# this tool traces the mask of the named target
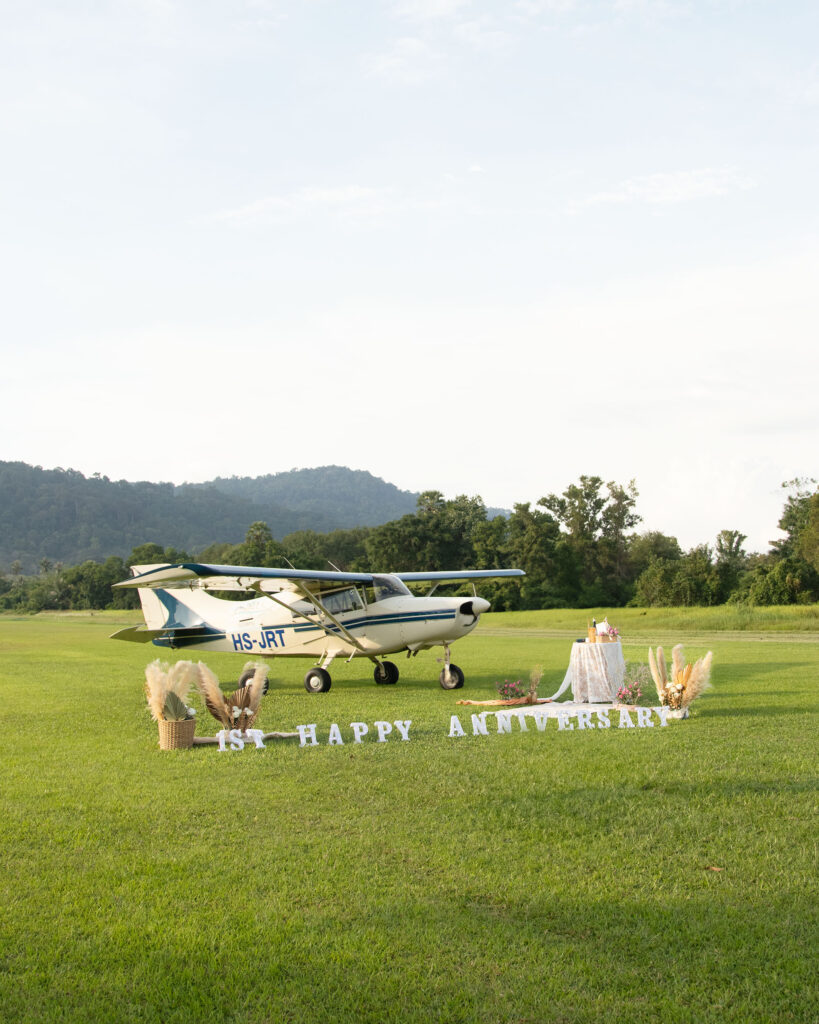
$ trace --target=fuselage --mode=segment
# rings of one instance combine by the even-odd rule
[[[321,610],[296,593],[284,591],[246,601],[228,601],[198,588],[140,591],[148,625],[169,632],[153,639],[155,646],[207,650],[213,652],[235,652],[258,657],[308,657],[318,660],[328,657],[375,657],[407,650],[414,652],[460,639],[474,629],[481,612],[489,609],[489,603],[478,597],[415,597],[397,580],[394,595],[368,601],[354,586],[321,596]]]

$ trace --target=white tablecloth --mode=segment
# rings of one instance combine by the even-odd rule
[[[623,683],[625,674],[625,664],[620,641],[609,643],[574,643],[572,647],[569,666],[560,689],[552,696],[552,700],[558,699],[571,685],[573,700],[579,702],[601,703],[613,701],[617,691]]]

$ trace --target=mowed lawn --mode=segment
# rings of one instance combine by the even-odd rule
[[[817,1021],[816,776],[818,654],[815,615],[742,635],[748,625],[631,610],[609,617],[624,629],[626,659],[646,662],[647,647],[685,634],[689,660],[714,650],[714,690],[697,704],[690,720],[649,729],[547,730],[472,736],[470,712],[455,701],[494,697],[494,681],[523,677],[543,665],[543,696],[558,688],[568,662],[572,636],[583,636],[587,612],[485,616],[480,631],[452,649],[468,681],[454,694],[440,690],[434,651],[398,663],[402,676],[396,687],[376,687],[368,662],[334,663],[331,692],[308,696],[301,684],[307,661],[274,661],[260,726],[277,731],[315,722],[321,745],[302,749],[295,740],[271,742],[265,750],[160,752],[142,692],[145,666],[157,649],[107,640],[128,613],[0,619],[0,704],[2,719],[0,926],[0,1021],[392,1022]],[[410,741],[376,742],[374,721],[411,720]],[[225,684],[239,673],[242,657],[206,658]],[[351,722],[366,722],[370,731],[361,744],[352,743]],[[199,702],[198,735],[217,729]],[[458,714],[467,736],[448,738],[452,714]],[[330,723],[339,724],[344,746],[326,744]]]

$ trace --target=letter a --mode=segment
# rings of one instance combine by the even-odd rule
[[[449,737],[461,737],[465,735],[464,731],[457,715],[452,715],[450,725]]]
[[[620,713],[619,728],[625,728],[623,727],[633,728],[634,724],[627,709],[621,707]]]

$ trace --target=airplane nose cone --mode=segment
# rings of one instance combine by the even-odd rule
[[[478,597],[474,597],[469,600],[462,603],[459,610],[462,615],[471,615],[476,618],[491,607],[490,603],[486,600]]]

